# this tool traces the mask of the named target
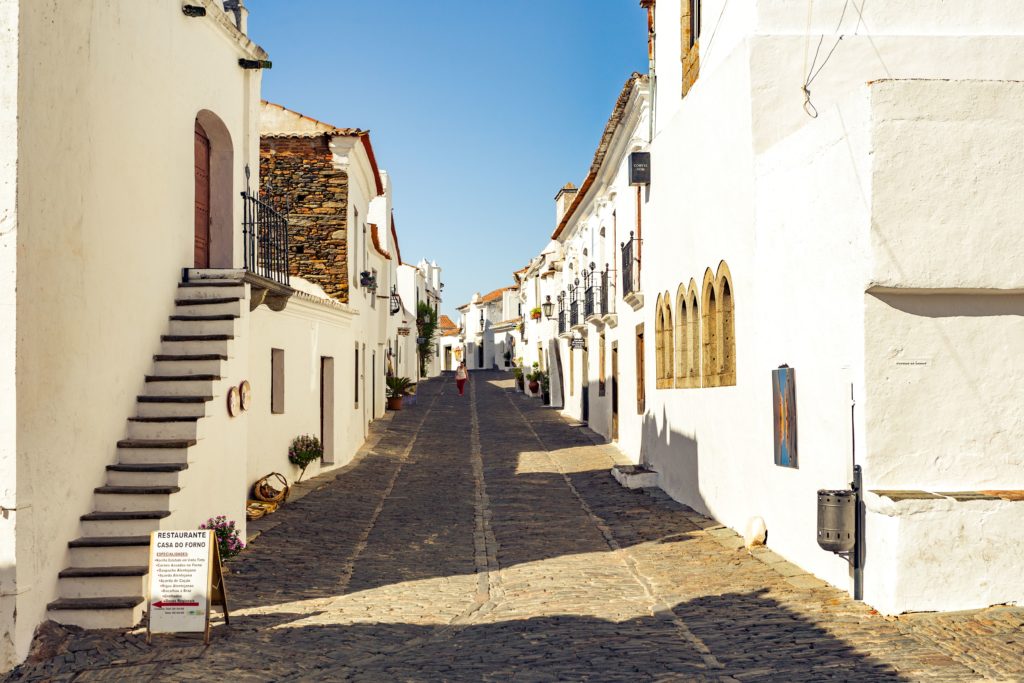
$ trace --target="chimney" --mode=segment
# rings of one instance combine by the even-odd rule
[[[556,206],[556,219],[555,223],[556,227],[560,224],[566,212],[576,197],[578,190],[573,183],[569,182],[564,187],[560,189],[555,198]]]

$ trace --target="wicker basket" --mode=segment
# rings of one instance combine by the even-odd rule
[[[253,486],[253,496],[256,500],[269,503],[275,503],[279,504],[286,501],[290,491],[290,488],[286,479],[281,473],[273,472],[258,480]],[[280,490],[270,483],[271,478],[276,479],[275,484],[281,486]]]
[[[274,503],[254,500],[248,500],[246,507],[246,516],[247,520],[252,521],[260,518],[275,511],[278,507],[278,503]]]

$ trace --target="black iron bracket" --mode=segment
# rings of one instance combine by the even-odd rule
[[[254,70],[259,69],[272,69],[272,62],[269,60],[257,60],[241,58],[238,61],[239,66],[245,69],[250,69]]]
[[[192,17],[202,17],[206,16],[207,12],[206,8],[201,6],[187,4],[182,6],[182,11],[185,16]]]

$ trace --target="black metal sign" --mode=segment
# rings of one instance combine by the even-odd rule
[[[585,339],[581,338],[572,338],[571,341],[571,348],[575,350],[576,349],[585,349],[586,347],[585,343]]]
[[[650,152],[633,152],[630,154],[629,175],[629,184],[633,186],[646,185],[650,184]]]

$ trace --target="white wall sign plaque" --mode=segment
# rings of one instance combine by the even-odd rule
[[[209,618],[211,602],[221,602],[227,620],[226,600],[220,566],[219,549],[211,530],[160,530],[151,533],[149,573],[148,637],[153,633],[203,633],[207,643],[209,638]]]

